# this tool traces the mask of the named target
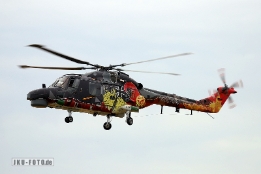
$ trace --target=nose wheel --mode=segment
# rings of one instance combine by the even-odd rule
[[[129,119],[128,117],[126,121],[128,125],[132,125],[133,124],[133,120],[131,117]]]
[[[128,125],[132,125],[133,123],[133,118],[131,116],[131,112],[127,111],[129,112],[126,112],[126,121]]]
[[[65,122],[68,123],[73,122],[73,117],[70,115],[72,115],[72,111],[69,111],[68,109],[69,116],[67,117],[65,117]]]

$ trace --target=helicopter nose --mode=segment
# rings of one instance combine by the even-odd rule
[[[47,99],[49,95],[49,90],[44,88],[40,89],[34,90],[28,93],[27,96],[27,100],[35,100],[40,98]]]

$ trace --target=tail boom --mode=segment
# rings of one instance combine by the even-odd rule
[[[222,107],[232,92],[233,94],[237,92],[233,89],[235,88],[230,88],[218,87],[217,92],[210,96],[206,98],[199,100],[195,100],[182,97],[178,96],[174,94],[170,94],[162,95],[162,94],[158,96],[152,100],[150,99],[146,99],[146,105],[145,107],[150,105],[155,104],[163,106],[167,106],[192,110],[203,112],[211,113],[215,113],[219,112]]]

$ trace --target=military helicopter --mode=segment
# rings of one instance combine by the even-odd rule
[[[236,107],[230,95],[237,93],[234,88],[244,86],[241,80],[228,87],[225,80],[224,69],[219,70],[220,76],[224,85],[223,87],[218,87],[214,93],[208,97],[200,100],[196,100],[183,97],[173,94],[163,92],[148,88],[144,88],[142,84],[129,77],[130,76],[122,71],[166,74],[171,75],[178,75],[180,74],[170,73],[143,71],[125,70],[117,67],[123,67],[128,65],[148,62],[181,56],[189,55],[192,53],[186,53],[153,59],[130,63],[124,63],[115,65],[103,66],[97,64],[93,64],[57,52],[49,49],[41,45],[35,44],[29,46],[43,50],[52,54],[79,64],[84,64],[90,67],[50,67],[34,66],[20,65],[21,68],[36,68],[45,69],[68,70],[83,70],[90,69],[95,71],[82,74],[66,74],[59,78],[47,88],[45,84],[42,84],[42,88],[31,91],[27,95],[27,100],[31,100],[31,106],[38,108],[47,108],[45,107],[67,110],[69,115],[70,116],[65,117],[65,122],[69,123],[73,122],[72,112],[81,112],[91,114],[95,116],[99,115],[108,117],[103,126],[105,130],[110,130],[112,126],[111,121],[111,117],[118,117],[123,118],[126,114],[126,121],[129,126],[133,124],[132,112],[139,112],[139,110],[154,104],[161,106],[161,115],[163,111],[163,106],[175,107],[175,112],[179,112],[180,109],[187,109],[191,111],[192,116],[192,110],[209,113],[218,113],[228,98],[228,100],[231,108]]]

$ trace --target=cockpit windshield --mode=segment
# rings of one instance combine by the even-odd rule
[[[69,77],[65,76],[59,78],[50,86],[55,87],[60,87],[65,88],[67,85]]]

